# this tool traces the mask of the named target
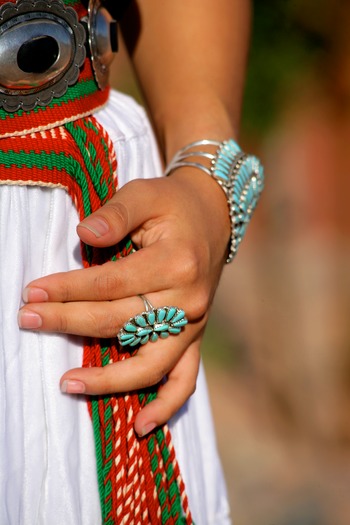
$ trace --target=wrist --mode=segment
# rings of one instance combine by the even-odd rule
[[[183,167],[174,171],[168,179],[169,181],[173,180],[177,185],[181,186],[181,190],[186,193],[186,200],[183,205],[191,208],[191,214],[197,210],[200,215],[197,222],[203,222],[203,214],[205,217],[205,227],[210,229],[207,235],[216,239],[215,243],[218,257],[225,262],[227,255],[227,251],[230,239],[231,231],[231,225],[227,201],[225,194],[215,180],[208,176],[206,176],[197,169],[189,167]],[[209,234],[216,232],[214,236]],[[199,204],[198,208],[195,204]]]
[[[236,254],[264,186],[263,168],[259,160],[255,157],[244,153],[233,139],[226,140],[221,142],[205,139],[186,145],[177,152],[165,170],[165,175],[169,175],[184,167],[192,168],[203,173],[218,184],[225,194],[231,226],[231,233],[227,262],[231,262]],[[209,147],[216,147],[215,154],[208,152]]]

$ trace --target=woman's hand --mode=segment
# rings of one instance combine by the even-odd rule
[[[115,336],[126,321],[145,309],[139,294],[145,295],[154,307],[174,305],[185,310],[189,323],[179,335],[142,346],[134,357],[102,368],[88,368],[74,369],[65,373],[60,382],[62,390],[68,393],[103,394],[121,392],[143,388],[158,383],[167,375],[168,379],[160,389],[157,399],[145,407],[138,415],[135,422],[135,430],[142,435],[168,420],[183,404],[194,391],[200,358],[199,348],[209,309],[224,264],[230,229],[230,225],[225,195],[215,181],[198,170],[182,168],[166,179],[138,180],[125,185],[106,205],[79,224],[77,231],[83,242],[98,247],[112,246],[129,234],[139,250],[125,258],[91,268],[50,275],[31,282],[24,291],[25,306],[19,311],[19,323],[22,328],[107,338]]]

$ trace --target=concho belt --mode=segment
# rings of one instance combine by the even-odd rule
[[[63,97],[69,88],[77,83],[86,58],[90,59],[95,80],[99,89],[104,90],[108,85],[109,69],[114,53],[117,49],[117,26],[106,8],[102,6],[100,0],[89,0],[88,9],[80,19],[76,10],[62,0],[19,0],[3,4],[0,9],[0,108],[7,112],[30,111],[37,107],[47,107],[53,99]]]

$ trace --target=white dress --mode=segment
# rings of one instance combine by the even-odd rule
[[[18,329],[17,313],[21,304],[21,294],[25,285],[34,278],[55,272],[81,268],[79,240],[75,230],[79,219],[70,197],[63,189],[2,185],[0,189],[0,322],[1,326],[0,345],[0,525],[97,525],[101,522],[92,427],[85,399],[60,393],[59,379],[66,370],[82,365],[82,342],[80,338],[56,334],[37,333]],[[227,499],[219,460],[217,455],[204,375],[201,368],[196,392],[170,423],[175,448],[186,488],[193,517],[197,525],[226,525],[230,523]],[[113,92],[107,106],[95,115],[107,130],[115,146],[118,160],[119,186],[134,178],[159,176],[161,172],[156,146],[143,110],[128,97]]]

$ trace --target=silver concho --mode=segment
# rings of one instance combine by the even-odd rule
[[[0,9],[0,107],[9,112],[20,110],[28,111],[37,106],[46,106],[54,98],[63,96],[67,90],[68,86],[73,85],[78,79],[80,68],[84,62],[86,54],[84,45],[86,37],[84,27],[78,20],[76,12],[73,8],[65,6],[62,0],[19,0],[15,3],[5,3]]]
[[[89,44],[91,52],[91,59],[95,78],[100,89],[104,89],[108,85],[109,75],[109,67],[114,57],[114,53],[117,49],[116,22],[105,8],[101,6],[100,0],[89,0],[89,5],[88,9],[89,15],[88,22]]]

